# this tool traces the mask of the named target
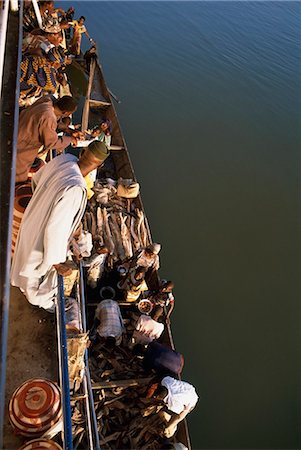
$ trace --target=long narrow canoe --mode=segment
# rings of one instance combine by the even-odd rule
[[[98,178],[106,178],[110,177],[116,180],[120,178],[136,180],[135,173],[130,158],[129,152],[124,138],[110,92],[106,84],[102,68],[99,62],[93,60],[90,69],[90,73],[86,99],[83,114],[83,129],[98,124],[105,118],[111,119],[113,125],[111,154],[109,160],[106,162],[105,167],[98,172]],[[176,436],[176,440],[182,443],[191,449],[189,433],[186,419],[178,425]],[[174,346],[170,324],[166,324],[162,342],[174,350]],[[152,289],[158,288],[158,276],[155,272],[147,282],[148,286]],[[151,231],[146,217],[144,213],[146,229],[148,236],[148,242],[152,242]],[[141,196],[139,195],[135,200],[135,206],[144,212]]]

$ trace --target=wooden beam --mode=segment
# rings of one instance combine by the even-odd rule
[[[86,98],[83,110],[82,119],[82,131],[83,131],[87,130],[88,126],[89,119],[90,103],[90,98],[92,87],[94,77],[95,69],[95,61],[94,58],[91,62],[90,69],[89,80],[87,89]]]
[[[93,107],[104,107],[111,106],[111,103],[109,102],[97,100],[91,99],[89,101],[90,106]]]
[[[104,389],[109,389],[118,387],[123,388],[138,386],[142,384],[143,385],[149,384],[153,379],[154,378],[151,377],[147,378],[134,379],[126,380],[118,380],[103,382],[92,383],[92,388],[93,390]]]

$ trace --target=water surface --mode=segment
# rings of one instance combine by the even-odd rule
[[[163,243],[161,277],[175,280],[176,307],[172,322],[177,349],[185,355],[186,361],[183,378],[194,384],[201,397],[198,406],[188,419],[194,449],[292,449],[301,448],[300,268],[300,200],[301,34],[301,4],[293,2],[73,2],[78,16],[84,13],[89,34],[97,41],[108,85],[122,100],[118,113],[139,182],[154,239]]]

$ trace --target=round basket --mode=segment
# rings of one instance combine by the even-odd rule
[[[28,174],[28,178],[32,178],[33,175],[42,167],[46,164],[43,160],[37,157],[36,157],[30,169]]]
[[[115,295],[115,290],[110,286],[105,286],[101,288],[99,292],[100,296],[103,300],[106,299],[114,299]]]
[[[12,238],[12,253],[14,252],[15,246],[24,212],[32,196],[31,182],[26,182],[23,184],[21,184],[16,187],[15,191],[14,206],[13,215]]]
[[[21,450],[62,450],[62,447],[54,441],[46,439],[40,439],[35,439],[28,442],[18,449]]]
[[[142,314],[150,314],[153,308],[153,305],[151,301],[147,299],[143,299],[139,301],[137,306],[139,310]]]
[[[58,386],[53,382],[49,380],[40,378],[42,379],[29,379],[16,389],[11,398],[9,405],[9,419],[16,433],[33,438],[41,435],[59,421],[62,415],[60,391]]]

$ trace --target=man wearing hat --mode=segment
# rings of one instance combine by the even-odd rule
[[[147,246],[142,248],[135,253],[132,258],[130,266],[131,268],[136,267],[144,267],[148,269],[158,270],[160,265],[159,262],[159,257],[158,255],[161,249],[161,244],[157,243],[152,243]]]
[[[82,153],[79,159],[70,154],[59,155],[34,174],[32,181],[34,192],[23,217],[12,264],[11,277],[11,285],[19,287],[30,303],[53,311],[57,291],[57,272],[63,274],[66,257],[70,240],[80,223],[85,210],[87,199],[85,178],[87,174],[101,165],[110,154],[104,142],[93,141]]]

